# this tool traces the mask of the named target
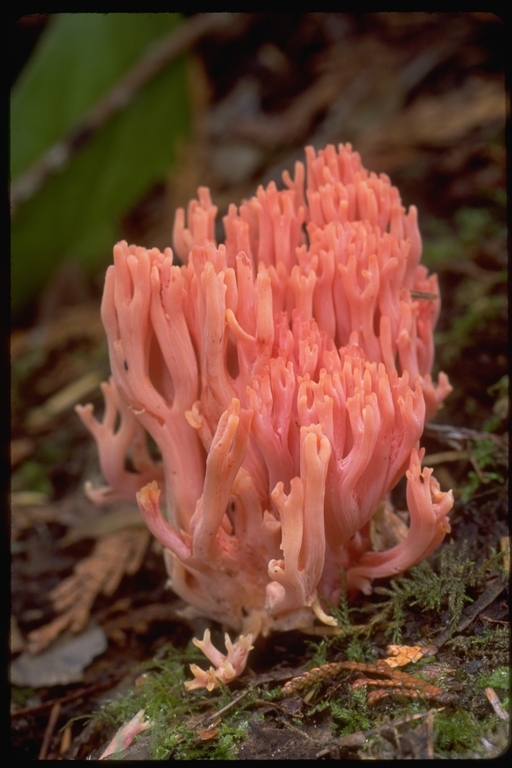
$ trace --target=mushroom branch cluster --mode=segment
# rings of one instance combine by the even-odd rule
[[[447,515],[453,504],[452,492],[442,493],[429,468],[422,468],[423,451],[418,447],[426,419],[432,417],[451,388],[444,373],[432,381],[433,333],[439,311],[438,282],[420,263],[421,243],[415,207],[406,212],[387,175],[366,172],[356,151],[348,144],[319,151],[306,148],[306,165],[297,162],[293,178],[285,172],[283,191],[272,182],[238,207],[231,205],[224,219],[225,241],[218,245],[215,236],[216,209],[206,188],[176,216],[173,239],[180,266],[169,247],[163,252],[120,243],[114,247],[114,265],[107,270],[102,310],[113,374],[102,386],[106,406],[102,421],[95,420],[90,404],[77,411],[97,441],[105,488],[85,488],[96,504],[135,498],[148,527],[164,547],[171,588],[188,603],[188,614],[215,619],[239,635],[233,643],[226,634],[226,655],[213,647],[208,629],[202,641],[194,640],[213,664],[207,672],[193,665],[194,678],[187,686],[212,688],[241,674],[257,634],[312,626],[316,620],[334,626],[328,605],[339,602],[343,579],[350,593],[371,591],[372,579],[398,574],[423,559],[436,548],[450,528]],[[373,551],[370,523],[382,501],[405,473],[410,521],[408,535],[386,551]],[[156,461],[148,449],[148,434],[160,451]]]

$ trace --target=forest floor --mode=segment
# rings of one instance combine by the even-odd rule
[[[220,213],[292,167],[305,146],[351,141],[368,169],[389,174],[406,204],[418,206],[426,266],[438,274],[443,306],[436,334],[436,368],[447,373],[454,390],[421,440],[443,490],[455,489],[450,535],[430,560],[399,579],[378,583],[373,594],[337,608],[341,635],[311,638],[294,631],[259,640],[242,678],[214,693],[184,692],[189,663],[200,659],[190,640],[208,625],[179,618],[180,601],[165,589],[166,575],[161,552],[140,523],[136,506],[121,504],[99,511],[84,497],[83,482],[99,478],[96,449],[72,407],[89,400],[101,411],[99,383],[109,377],[108,358],[99,313],[101,276],[94,284],[68,263],[44,290],[28,320],[12,332],[11,706],[13,751],[23,759],[81,759],[100,756],[117,729],[143,709],[153,725],[121,753],[121,759],[368,759],[489,758],[503,753],[509,742],[508,481],[507,268],[504,27],[492,14],[242,14],[234,28],[204,37],[190,54],[193,133],[173,174],[126,215],[120,225],[127,241],[167,246],[174,209],[195,195],[197,185],[208,185]],[[431,650],[392,676],[382,675],[382,660],[390,657],[389,644],[412,656],[417,645]],[[314,668],[322,670],[304,678],[287,696],[283,684]],[[394,509],[406,508],[401,483],[391,496]]]

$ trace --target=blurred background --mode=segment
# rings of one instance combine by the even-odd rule
[[[475,13],[147,14],[32,14],[19,17],[11,31],[11,309],[13,554],[13,607],[22,636],[52,615],[45,593],[83,554],[79,549],[56,553],[55,540],[73,523],[93,514],[83,499],[82,484],[98,472],[95,446],[73,412],[75,403],[91,401],[102,412],[99,382],[108,377],[109,367],[99,311],[103,281],[114,243],[120,239],[148,247],[170,246],[175,207],[186,205],[200,184],[209,186],[221,220],[229,205],[252,195],[259,184],[280,183],[282,170],[292,170],[307,143],[321,149],[328,143],[351,142],[368,170],[387,173],[400,192],[405,206],[417,205],[424,246],[423,262],[440,276],[442,308],[436,335],[436,370],[448,373],[454,390],[436,420],[442,431],[427,428],[425,443],[443,488],[456,488],[460,532],[495,539],[505,530],[508,409],[506,120],[509,109],[504,77],[505,31],[502,19],[492,13]],[[478,521],[487,520],[484,534]]]
[[[227,206],[253,194],[258,184],[281,183],[281,173],[303,157],[303,146],[351,141],[369,170],[388,173],[406,205],[417,205],[424,244],[424,262],[440,276],[443,306],[437,332],[437,369],[447,371],[455,388],[438,420],[480,430],[490,417],[503,422],[507,384],[506,189],[504,27],[500,17],[484,13],[446,14],[406,13],[358,14],[218,14],[33,14],[19,18],[14,28],[11,116],[11,288],[12,296],[13,424],[15,437],[56,425],[42,416],[45,405],[57,392],[78,381],[75,397],[88,396],[108,370],[98,309],[105,269],[110,264],[113,244],[120,239],[149,247],[170,246],[174,211],[194,196],[198,185],[208,185],[219,211],[219,239]]]

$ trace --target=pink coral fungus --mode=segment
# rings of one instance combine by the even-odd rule
[[[217,620],[241,635],[234,644],[226,635],[227,657],[212,646],[208,630],[199,645],[214,666],[206,673],[193,664],[191,687],[211,687],[240,675],[257,634],[312,626],[315,620],[334,625],[327,606],[340,600],[342,568],[349,591],[371,591],[371,579],[397,574],[430,554],[450,528],[447,518],[453,494],[441,492],[430,469],[422,469],[418,444],[425,424],[451,389],[444,373],[436,386],[432,380],[433,332],[439,310],[437,279],[420,265],[421,243],[414,206],[407,214],[387,176],[368,173],[348,143],[319,152],[306,148],[307,170],[297,162],[294,179],[284,173],[285,190],[279,191],[273,182],[224,216],[225,244],[217,244],[214,232],[216,209],[206,188],[175,219],[174,246],[184,265],[173,264],[173,253],[118,243],[107,275],[101,314],[108,338],[112,377],[102,388],[107,407],[101,424],[93,418],[91,405],[77,411],[98,442],[101,467],[109,486],[87,492],[98,503],[135,496],[148,527],[163,544],[172,589],[189,604],[188,613]],[[389,551],[372,552],[370,522],[380,503],[406,472],[410,533]],[[152,460],[147,447],[147,433],[160,449],[161,461]],[[126,470],[125,457],[130,456],[134,471]]]

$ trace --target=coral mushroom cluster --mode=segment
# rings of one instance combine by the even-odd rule
[[[285,190],[272,183],[224,217],[225,243],[217,244],[214,231],[216,211],[206,187],[199,189],[198,198],[176,214],[173,245],[184,266],[173,263],[173,252],[117,244],[106,279],[101,313],[108,339],[112,378],[102,386],[107,408],[101,423],[92,416],[92,405],[77,409],[97,441],[106,488],[86,490],[95,503],[136,498],[150,531],[164,544],[171,588],[189,604],[189,614],[206,616],[241,634],[235,644],[226,636],[227,657],[213,647],[208,630],[198,645],[214,665],[206,672],[193,665],[191,687],[214,687],[219,679],[225,683],[240,673],[257,634],[311,626],[316,620],[335,625],[327,604],[339,601],[342,569],[348,590],[370,592],[372,579],[397,574],[430,554],[449,529],[447,515],[453,503],[452,493],[442,493],[430,469],[422,469],[419,441],[425,424],[451,389],[445,374],[432,382],[433,332],[439,310],[437,279],[420,264],[421,242],[414,206],[406,214],[397,191],[384,174],[368,173],[349,144],[318,151],[306,148],[307,170],[297,162],[294,179],[284,173]],[[380,503],[406,472],[410,522],[409,535],[388,551],[373,552],[369,525]],[[161,459],[155,462],[147,448],[148,433],[159,448]],[[128,455],[134,471],[125,468]]]

